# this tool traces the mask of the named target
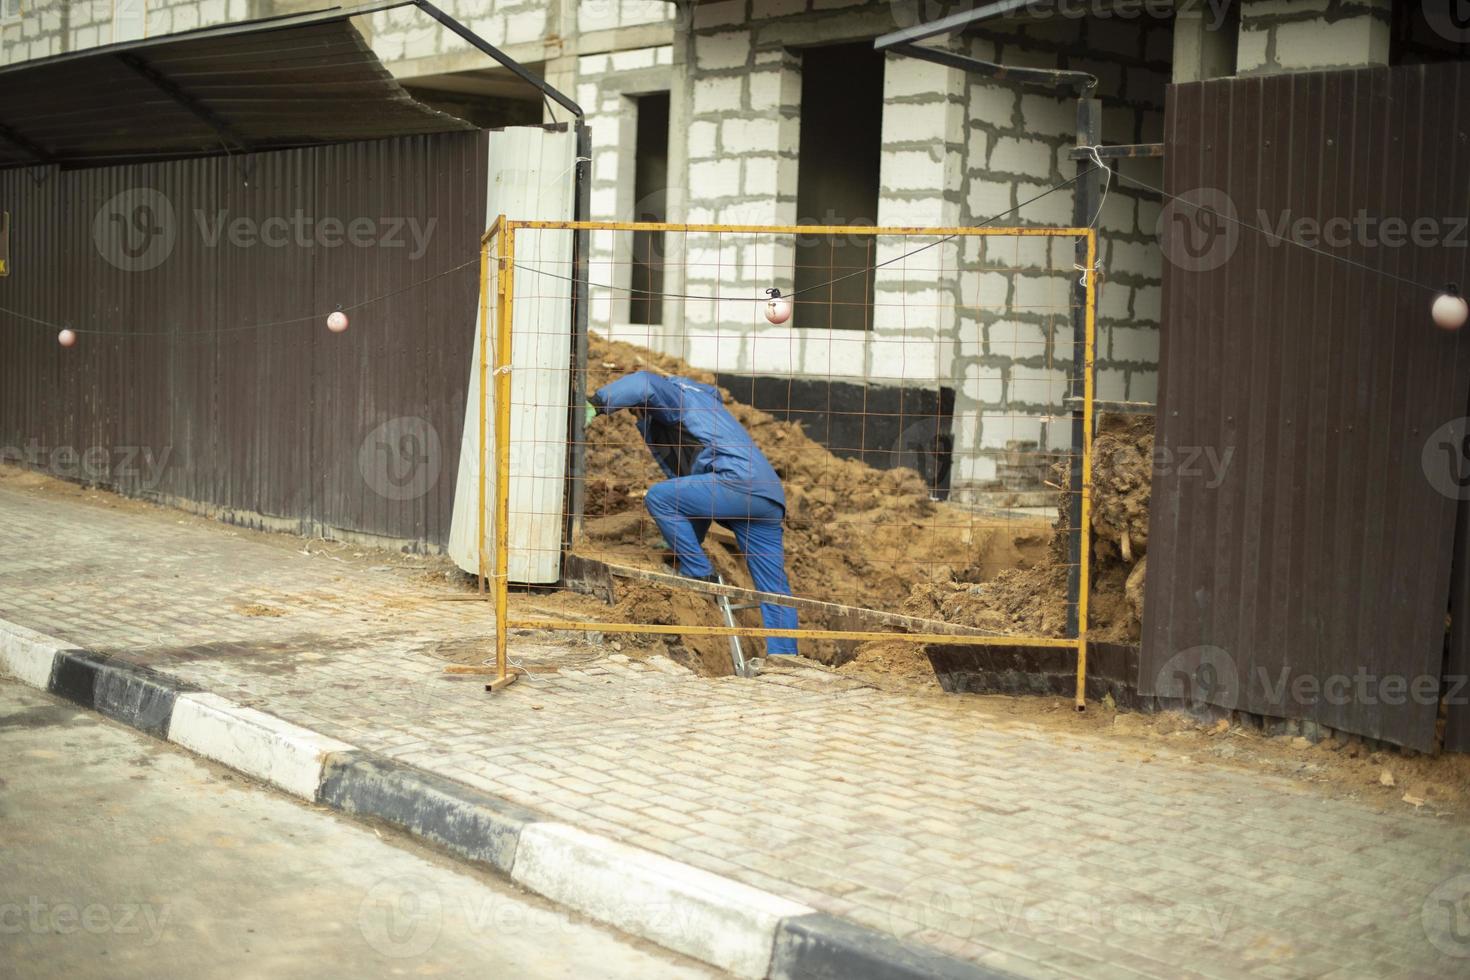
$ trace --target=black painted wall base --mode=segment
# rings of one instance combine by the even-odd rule
[[[825,380],[719,374],[716,381],[737,399],[784,421],[797,421],[808,436],[840,458],[855,458],[877,469],[908,467],[919,472],[936,497],[947,498],[953,448],[952,425],[955,393],[951,387],[919,388]]]

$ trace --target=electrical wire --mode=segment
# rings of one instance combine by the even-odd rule
[[[71,329],[76,333],[97,336],[141,337],[154,336],[205,337],[314,321],[322,318],[323,314],[312,314],[298,317],[182,334],[176,331],[123,331],[74,328],[68,323],[52,322],[0,306],[0,313],[52,328]],[[956,235],[949,235],[881,263],[793,292],[791,296],[824,288],[860,275],[865,275],[955,239]],[[351,312],[446,276],[479,262],[478,252],[475,258],[429,277],[361,302],[336,308],[342,312]],[[1073,183],[1093,172],[1095,168],[1059,183],[1013,207],[983,220],[980,225],[989,224]],[[627,292],[654,294],[667,298],[704,300],[747,299],[753,302],[767,302],[764,297],[727,297],[672,294],[626,287]],[[515,261],[515,265],[544,276],[575,282],[577,278],[548,272],[522,261]],[[589,288],[614,289],[618,287],[588,282]],[[579,157],[572,166],[584,159]]]
[[[39,318],[0,305],[0,314],[50,328],[69,329],[76,333],[94,336],[143,337],[153,336],[186,337],[207,337],[316,321],[324,316],[320,313],[183,334],[172,330],[126,331],[71,327],[70,323]],[[1090,147],[1096,166],[1049,188],[1011,208],[981,220],[974,227],[983,227],[1101,170],[1108,175],[1098,209],[1088,227],[1097,227],[1112,179],[1116,178],[1199,212],[1208,209],[1106,165],[1095,147]],[[1273,241],[1290,245],[1327,259],[1433,293],[1443,292],[1442,287],[1427,285],[1277,234],[1247,221],[1209,209],[1223,220],[1265,236]],[[823,289],[858,276],[866,276],[960,237],[951,234],[887,260],[787,294],[788,298]],[[404,286],[337,309],[343,313],[359,310],[475,265],[479,262],[478,253],[475,258]],[[587,287],[685,300],[767,302],[767,298],[674,293],[588,282]],[[573,282],[577,278],[547,271],[523,260],[515,260],[514,264],[542,276]]]
[[[122,331],[72,327],[69,323],[57,322],[35,317],[0,306],[0,313],[52,328],[72,329],[74,333],[101,336],[137,337],[160,336],[190,338],[220,335],[321,320],[326,314],[313,314],[291,318],[184,333],[176,331]],[[349,312],[361,309],[478,264],[479,260],[478,254],[475,259],[457,265],[425,278],[354,304],[336,307],[336,311]]]
[[[866,265],[853,272],[785,294],[782,298],[789,299],[805,293],[826,288],[846,280],[871,273],[958,238],[955,234],[945,236],[888,260],[870,266]],[[661,298],[709,301],[728,301],[762,303],[768,302],[768,297],[722,296],[676,293],[588,282],[589,287],[633,294],[655,295]],[[1007,210],[983,219],[972,227],[984,227],[1095,172],[1097,167],[1056,184]],[[549,272],[517,258],[512,264],[546,277],[571,282],[579,281],[575,277]]]
[[[1210,211],[1223,220],[1258,233],[1279,244],[1287,244],[1323,257],[1370,273],[1437,294],[1444,291],[1444,287],[1428,285],[1366,264],[1281,235],[1236,217],[1231,217],[1205,205],[1200,205],[1122,173],[1121,168],[1115,172],[1118,179],[1157,194],[1162,198],[1186,206],[1197,212]]]

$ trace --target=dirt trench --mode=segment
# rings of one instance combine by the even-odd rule
[[[725,391],[725,403],[782,477],[787,496],[786,563],[795,594],[848,605],[904,613],[1007,632],[1062,636],[1066,623],[1065,529],[1047,518],[990,513],[931,499],[918,473],[908,469],[877,470],[856,460],[839,458],[806,435],[799,425],[735,400]],[[585,520],[575,551],[592,559],[662,569],[663,539],[641,504],[648,487],[663,478],[627,412],[595,419],[587,430]],[[1152,420],[1104,421],[1097,445],[1097,500],[1109,499],[1093,513],[1098,536],[1093,624],[1105,638],[1136,639],[1138,626],[1124,594],[1132,562],[1124,560],[1118,544],[1126,531],[1131,557],[1141,559],[1147,542],[1147,464],[1152,452]],[[613,618],[628,622],[677,625],[717,625],[719,614],[710,598],[620,581]],[[641,347],[593,338],[589,358],[589,391],[635,370],[651,369],[714,384],[713,375]],[[729,641],[720,637],[635,635],[633,642],[669,648],[669,654],[709,674],[729,673]],[[806,641],[802,653],[831,666],[855,661],[923,658],[916,645],[888,642]],[[705,544],[716,569],[732,584],[752,587],[731,534],[716,525]],[[841,615],[802,615],[802,626],[835,629],[865,628]],[[757,610],[739,612],[742,623],[760,625]]]

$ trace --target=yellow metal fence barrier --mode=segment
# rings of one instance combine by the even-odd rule
[[[486,689],[499,690],[516,678],[508,672],[507,631],[518,628],[595,632],[843,640],[904,640],[926,644],[947,644],[1076,650],[1076,706],[1084,706],[1087,664],[1091,506],[1097,282],[1097,237],[1094,229],[1082,227],[956,227],[813,225],[779,226],[632,222],[516,221],[500,215],[481,237],[479,344],[479,398],[480,402],[478,506],[480,590],[489,582],[495,610],[495,674]],[[510,620],[508,613],[509,569],[508,547],[511,445],[511,380],[517,232],[533,230],[557,231],[743,234],[783,236],[937,237],[947,239],[1011,237],[1084,239],[1087,264],[1074,272],[1085,286],[1081,521],[1079,583],[1077,606],[1078,629],[1076,638],[1029,635],[980,636],[959,634],[721,626],[673,625],[540,619]],[[493,569],[487,563],[485,530],[487,451],[492,448],[496,475],[493,517]],[[490,382],[495,386],[494,445],[489,447],[484,423]],[[492,263],[494,268],[493,336],[489,304]]]

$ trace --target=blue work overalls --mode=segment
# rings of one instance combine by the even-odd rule
[[[669,377],[642,370],[607,384],[588,399],[603,413],[636,408],[638,429],[668,479],[649,488],[644,505],[674,550],[681,575],[706,579],[714,572],[701,544],[712,520],[733,531],[757,590],[788,595],[792,593],[784,566],[783,529],[785,498],[780,478],[743,428],[725,408],[717,389],[684,377]],[[762,603],[762,619],[767,628],[796,629],[798,619],[794,608]],[[797,654],[795,639],[769,638],[765,647],[770,655]]]

